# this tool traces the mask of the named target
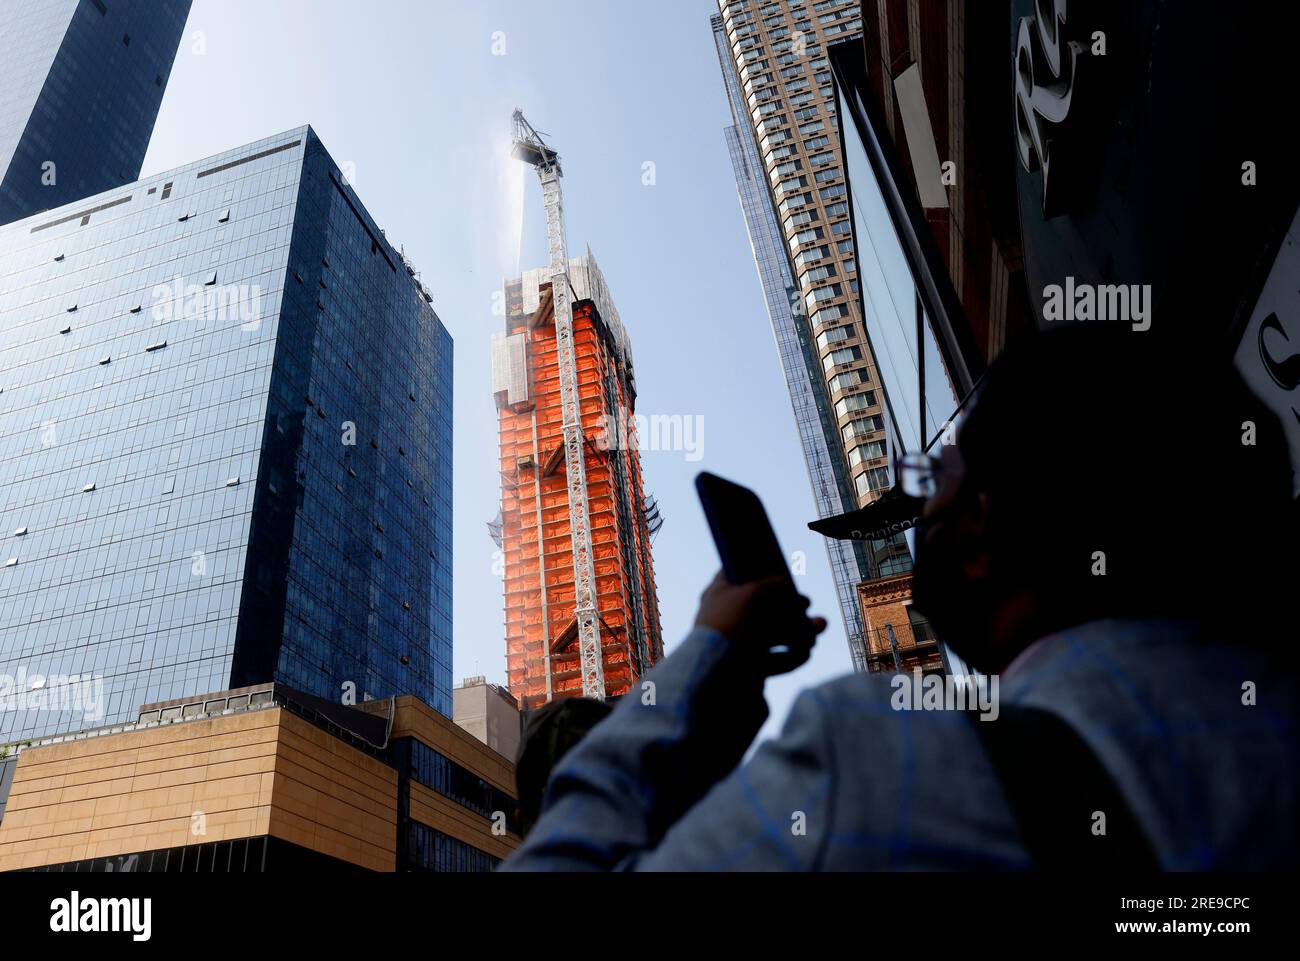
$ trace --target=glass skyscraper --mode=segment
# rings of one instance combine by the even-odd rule
[[[3,0],[0,4],[0,225],[137,180],[192,0]]]
[[[890,485],[887,451],[886,399],[858,306],[858,281],[854,243],[830,79],[827,44],[861,34],[856,4],[841,0],[827,0],[809,5],[801,0],[775,0],[761,5],[747,0],[723,2],[711,23],[733,123],[724,130],[741,204],[792,406],[819,519],[842,515],[878,498]],[[911,557],[902,538],[885,541],[827,541],[828,556],[854,668],[866,669],[868,644],[859,594],[862,583],[910,571]]]
[[[119,722],[144,703],[273,680],[337,702],[409,692],[451,716],[451,342],[412,266],[386,240],[312,130],[306,127],[0,227],[0,737],[1,742]],[[58,700],[74,681],[91,677],[103,693],[98,707]]]
[[[828,405],[816,355],[802,310],[802,296],[793,278],[783,236],[775,214],[757,147],[750,132],[734,123],[723,130],[737,183],[738,193],[786,383],[819,517],[837,516],[857,507],[834,417]],[[859,541],[826,540],[837,597],[851,654],[857,667],[864,647],[863,625],[856,585],[867,578],[870,569],[864,545]],[[737,75],[728,65],[729,53],[721,16],[714,16],[712,22],[733,120],[743,116],[745,107]]]

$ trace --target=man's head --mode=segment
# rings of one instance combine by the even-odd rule
[[[1270,550],[1293,551],[1285,532],[1293,512],[1291,473],[1281,426],[1244,386],[1223,349],[1199,351],[1186,343],[1118,326],[1092,324],[1060,329],[1014,345],[993,364],[953,443],[935,448],[934,493],[926,502],[917,547],[915,602],[957,652],[980,670],[998,671],[1038,636],[1092,619],[1127,616],[1168,616],[1211,620],[1216,602],[1230,598],[1244,614],[1264,589]]]
[[[521,832],[526,835],[539,816],[550,776],[558,763],[598,723],[611,713],[612,705],[586,697],[572,697],[551,702],[530,713],[525,722],[516,759],[516,784],[519,803],[519,817]]]

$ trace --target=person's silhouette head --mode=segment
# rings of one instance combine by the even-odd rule
[[[585,697],[572,697],[553,701],[530,713],[525,722],[516,759],[516,783],[519,806],[519,819],[521,834],[527,834],[539,816],[550,776],[559,761],[598,723],[611,713],[612,704]]]
[[[934,493],[927,501],[917,539],[915,603],[959,654],[980,670],[998,671],[1036,638],[1071,625],[1106,617],[1159,616],[1212,620],[1229,605],[1245,631],[1265,603],[1276,602],[1280,552],[1291,557],[1294,504],[1286,442],[1278,421],[1244,386],[1226,349],[1199,348],[1178,338],[1116,325],[1080,324],[1029,338],[1011,347],[992,365],[952,443],[934,448]]]

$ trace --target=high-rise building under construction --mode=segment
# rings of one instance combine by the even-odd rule
[[[733,123],[724,130],[743,212],[796,421],[819,518],[835,517],[878,500],[891,487],[888,442],[891,415],[861,305],[858,262],[827,47],[862,35],[861,7],[856,0],[722,0],[711,24]],[[909,623],[911,556],[901,535],[887,540],[826,542],[854,669],[880,669],[899,663],[891,637],[929,637],[926,625]],[[938,657],[926,655],[924,667],[938,667]]]
[[[566,461],[561,368],[565,361],[558,329],[552,275],[548,269],[533,270],[505,284],[506,330],[493,335],[493,388],[499,410],[502,501],[499,528],[493,526],[503,554],[508,686],[526,711],[561,696],[585,695],[602,697],[622,694],[663,655],[650,543],[660,524],[656,508],[644,490],[634,428],[635,378],[629,341],[597,264],[589,253],[568,263],[573,359],[584,465],[582,490],[574,490]],[[601,685],[593,691],[582,670],[575,552],[582,551],[580,525],[584,516],[589,537]]]

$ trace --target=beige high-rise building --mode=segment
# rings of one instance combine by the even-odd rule
[[[840,150],[827,46],[861,34],[860,6],[853,0],[720,0],[722,28],[730,45],[731,63],[744,96],[745,117],[755,139],[797,285],[796,313],[806,317],[845,459],[856,507],[870,503],[889,487],[883,394],[858,305],[858,278],[843,159]]]
[[[820,518],[838,516],[876,501],[891,485],[887,436],[887,402],[860,307],[858,270],[844,161],[841,152],[828,46],[862,35],[860,6],[851,0],[719,0],[720,13],[711,20],[734,124],[725,131],[744,214]],[[862,611],[859,584],[902,576],[910,593],[911,558],[902,536],[886,541],[827,541],[827,549],[854,668],[866,671],[885,631]]]

